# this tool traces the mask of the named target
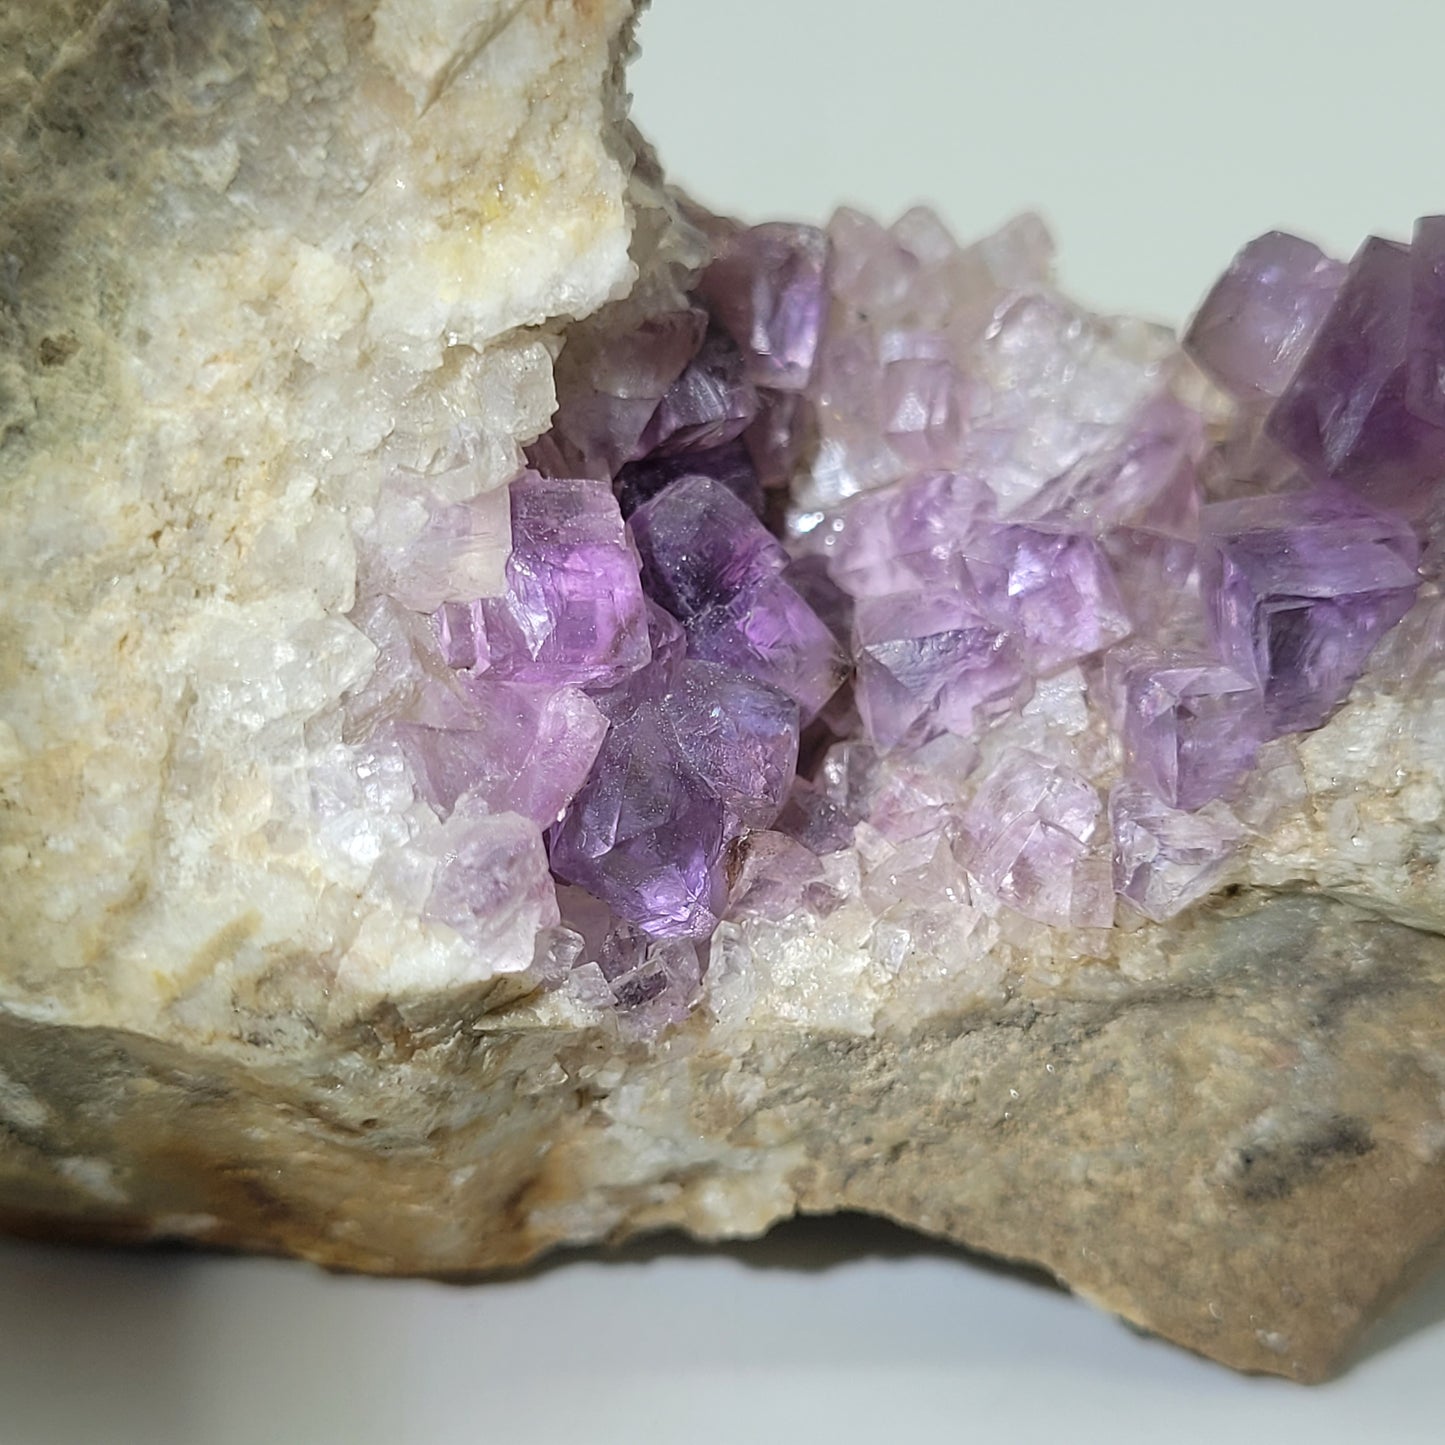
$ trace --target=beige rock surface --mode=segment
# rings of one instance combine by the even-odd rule
[[[1273,754],[1270,808],[1218,894],[1176,922],[1065,936],[966,901],[919,920],[877,919],[857,896],[856,876],[889,860],[839,855],[841,906],[823,920],[725,925],[699,1013],[653,1046],[629,1041],[573,995],[498,988],[500,965],[420,914],[415,878],[437,826],[408,791],[346,790],[367,759],[343,725],[342,694],[366,687],[376,650],[353,624],[359,538],[375,535],[394,478],[419,475],[457,499],[501,486],[553,408],[552,368],[566,324],[639,286],[633,306],[676,285],[693,240],[635,161],[620,115],[631,5],[615,0],[388,0],[71,4],[11,0],[0,13],[0,960],[0,1223],[16,1231],[231,1244],[379,1272],[467,1273],[520,1262],[545,1249],[674,1224],[707,1238],[754,1234],[792,1213],[857,1207],[1047,1269],[1110,1310],[1241,1368],[1320,1378],[1445,1229],[1444,690],[1365,682],[1330,726]],[[1074,680],[1064,677],[1019,726],[1068,732]]]

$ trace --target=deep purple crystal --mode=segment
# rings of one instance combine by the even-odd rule
[[[756,385],[784,391],[801,391],[810,381],[826,308],[825,272],[828,256],[827,234],[813,226],[769,223],[736,231],[704,273],[698,286],[701,299],[743,352],[745,377]]]
[[[633,450],[633,458],[655,453],[671,454],[719,447],[741,435],[757,416],[760,404],[756,388],[745,378],[746,362],[729,337],[710,331],[698,353],[663,394]]]
[[[617,474],[614,485],[623,517],[628,519],[637,508],[683,477],[694,475],[704,476],[723,485],[757,515],[763,512],[763,489],[747,445],[740,439],[712,449],[646,457],[623,466]]]
[[[1316,490],[1244,499],[1207,506],[1202,515],[1201,573],[1209,620],[1222,660],[1262,692],[1267,728],[1274,735],[1317,728],[1346,697],[1379,639],[1408,611],[1419,583],[1417,538],[1403,522],[1340,493]]]
[[[1408,342],[1412,302],[1412,264],[1408,247],[1372,237],[1362,245],[1326,318],[1267,420],[1267,433],[1312,475],[1333,477],[1377,501],[1418,513],[1428,505],[1445,470],[1445,432],[1418,417],[1406,405]]]
[[[650,936],[705,938],[714,930],[725,900],[724,849],[742,826],[767,826],[781,808],[795,765],[798,735],[797,706],[776,690],[727,667],[688,659],[649,692],[635,692],[631,711],[615,717],[589,778],[549,837],[552,866],[559,878],[583,888]]]
[[[780,573],[789,559],[782,545],[735,495],[709,477],[693,474],[680,479],[634,512],[628,524],[641,558],[643,586],[652,599],[683,621],[727,599],[750,581]]]

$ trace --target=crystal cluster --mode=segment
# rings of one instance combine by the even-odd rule
[[[1032,217],[963,249],[929,211],[912,210],[889,228],[844,209],[826,227],[708,221],[713,257],[682,300],[577,337],[559,367],[558,411],[505,498],[440,499],[418,484],[393,491],[411,525],[377,548],[378,603],[366,628],[391,660],[392,687],[369,699],[366,728],[403,749],[422,797],[463,834],[437,881],[431,913],[446,922],[536,896],[541,835],[557,907],[538,906],[548,953],[586,997],[654,1026],[686,1015],[707,966],[707,942],[723,918],[818,919],[852,897],[872,909],[877,946],[892,958],[901,932],[1007,915],[1041,928],[1107,929],[1125,908],[1164,920],[1214,889],[1259,812],[1241,804],[1262,751],[1328,721],[1432,574],[1437,477],[1445,470],[1445,220],[1422,220],[1412,246],[1371,239],[1347,267],[1293,236],[1269,234],[1245,247],[1202,305],[1179,352],[1159,330],[1089,316],[1051,286],[1049,238]]]

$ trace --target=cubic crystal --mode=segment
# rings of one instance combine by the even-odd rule
[[[1283,232],[1271,232],[1247,243],[1209,293],[1184,333],[1183,347],[1216,382],[1244,400],[1268,399],[1281,395],[1327,315],[1344,279],[1346,268],[1309,242]]]
[[[783,391],[800,391],[810,382],[826,307],[825,273],[828,257],[828,237],[815,226],[769,223],[736,232],[699,280],[699,295],[742,352],[746,379],[756,385]]]
[[[1268,731],[1272,735],[1317,728],[1346,697],[1379,639],[1408,611],[1419,583],[1417,538],[1402,521],[1335,491],[1315,490],[1212,504],[1202,514],[1201,572],[1209,620],[1222,660],[1261,692]]]

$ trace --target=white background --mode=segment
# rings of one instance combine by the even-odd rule
[[[495,1441],[598,1445],[608,1442],[1062,1442],[1439,1442],[1445,1435],[1445,1276],[1437,1276],[1390,1318],[1343,1380],[1316,1390],[1239,1377],[1132,1332],[1063,1294],[866,1220],[790,1226],[759,1245],[709,1253],[670,1241],[611,1257],[588,1254],[512,1281],[465,1288],[329,1277],[295,1264],[173,1255],[135,1256],[0,1244],[0,1445],[193,1445]],[[1215,0],[1203,6],[1164,0],[657,0],[635,76],[638,115],[676,177],[712,205],[748,216],[822,217],[842,198],[886,215],[931,198],[962,235],[977,234],[1029,205],[1046,213],[1061,244],[1063,277],[1089,302],[1180,321],[1240,241],[1274,225],[1299,230],[1345,253],[1371,228],[1404,235],[1416,213],[1445,208],[1445,11],[1443,0]]]

